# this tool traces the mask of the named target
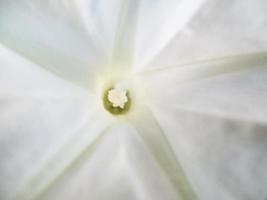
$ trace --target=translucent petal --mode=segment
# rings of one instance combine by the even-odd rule
[[[197,113],[193,111],[183,110],[170,106],[162,108],[155,107],[154,112],[181,163],[181,164],[199,199],[212,200],[214,199],[223,200],[227,199],[232,200],[241,200],[264,199],[267,197],[266,189],[267,179],[267,175],[266,171],[267,165],[266,152],[267,148],[266,144],[267,140],[267,128],[266,124],[260,124],[256,122],[236,119],[231,119],[217,115],[211,115],[204,113]]]
[[[144,85],[149,88],[150,97],[150,101],[161,105],[172,104],[185,108],[202,111],[206,113],[217,114],[222,114],[228,117],[233,116],[259,121],[266,121],[266,90],[266,79],[267,57],[264,53],[217,59],[208,62],[196,63],[191,65],[172,67],[164,70],[152,71],[144,75]],[[167,96],[168,102],[165,101]]]
[[[62,156],[59,164],[55,165],[49,165],[49,168],[43,168],[46,164],[65,144],[76,135],[81,136],[85,135],[89,138],[93,139],[95,133],[105,125],[105,118],[101,117],[97,120],[100,124],[93,122],[91,116],[95,110],[96,106],[96,98],[83,90],[59,79],[47,72],[10,51],[1,47],[0,52],[1,57],[0,62],[0,152],[0,199],[11,199],[19,193],[32,179],[41,169],[47,173],[44,182],[56,173],[53,173],[62,166],[71,156],[72,148],[64,152],[65,157]],[[79,139],[72,141],[74,150],[74,144],[78,145]]]
[[[81,94],[92,95],[88,91],[78,87],[48,72],[36,64],[23,57],[19,54],[9,49],[2,45],[0,45],[0,82],[1,80],[0,88],[1,88],[0,92],[3,97],[12,99],[10,98],[36,98],[49,97],[54,98],[66,96],[67,99],[71,95],[76,95],[80,96]]]
[[[146,147],[138,136],[137,132],[129,125],[121,124],[107,131],[91,151],[86,151],[64,175],[39,199],[62,199],[66,200],[73,199],[78,199],[85,200],[89,199],[106,200],[111,199],[126,200],[133,200],[137,199],[144,200],[160,200],[162,199],[175,200],[175,193],[171,190],[170,186],[164,177],[162,177],[158,167],[148,153]]]
[[[259,69],[252,65],[252,69],[248,71],[235,71],[235,73],[219,73],[208,76],[198,74],[204,67],[195,68],[195,73],[202,76],[194,76],[194,81],[183,82],[179,82],[179,70],[176,71],[177,80],[174,71],[169,71],[170,76],[158,76],[157,81],[152,81],[157,89],[157,96],[153,96],[155,101],[151,105],[154,114],[168,138],[187,176],[199,198],[210,200],[215,199],[222,200],[226,199],[233,200],[242,200],[263,199],[267,197],[266,189],[267,177],[266,169],[267,165],[266,153],[267,147],[266,143],[267,139],[267,109],[266,105],[267,93],[267,77],[266,62],[259,60],[263,68]],[[225,69],[222,64],[219,69]],[[215,62],[213,66],[218,67]],[[164,88],[164,93],[160,92]]]
[[[79,9],[82,5],[81,1],[45,1],[39,0],[35,1],[27,0],[4,0],[0,2],[0,43],[4,44],[24,56],[43,67],[70,81],[92,87],[96,72],[103,68],[103,53],[99,48],[99,42],[93,37],[89,33],[85,25],[84,19]]]
[[[84,21],[86,29],[92,38],[98,41],[100,47],[107,55],[110,60],[108,61],[112,61],[116,60],[116,62],[123,59],[123,54],[127,54],[128,57],[128,52],[132,46],[132,35],[131,31],[134,30],[130,27],[133,25],[132,23],[136,17],[135,15],[136,5],[138,1],[126,0],[78,0],[79,7],[79,11]],[[126,49],[127,53],[125,51]]]
[[[267,39],[266,35],[267,31],[267,15],[266,13],[267,5],[265,0],[246,1],[240,0],[233,1],[229,0],[224,1],[216,0],[209,0],[198,10],[190,21],[169,43],[158,55],[153,62],[149,64],[148,68],[191,62],[195,62],[197,60],[208,60],[217,57],[221,57],[261,51],[267,49]]]
[[[134,60],[135,44],[136,35],[138,19],[140,4],[141,4],[141,0],[124,0],[123,2],[122,0],[120,11],[118,15],[118,19],[117,24],[114,40],[114,44],[112,58],[111,62],[112,61],[111,65],[114,67],[118,68],[121,70],[130,69],[130,66],[132,66]]]
[[[119,21],[120,21],[120,17],[124,2],[123,0],[76,0],[74,1],[77,6],[77,10],[78,14],[82,17],[84,26],[87,31],[92,39],[98,44],[98,48],[103,51],[110,56],[111,56],[114,46],[115,39]],[[70,4],[69,0],[64,0],[65,4]],[[73,10],[73,8],[70,9]]]
[[[142,0],[139,6],[138,19],[136,27],[136,31],[134,51],[135,55],[134,62],[135,70],[139,70],[141,68],[153,59],[170,41],[173,37],[183,30],[184,26],[186,25],[201,6],[205,0]]]
[[[138,132],[143,141],[146,145],[152,156],[160,168],[163,174],[172,186],[176,194],[178,200],[179,199],[195,200],[197,198],[190,184],[188,181],[186,176],[179,162],[179,157],[177,158],[174,153],[172,148],[169,143],[168,139],[166,139],[165,133],[161,128],[157,121],[154,117],[153,114],[147,107],[143,106],[131,116],[130,120],[131,122]]]

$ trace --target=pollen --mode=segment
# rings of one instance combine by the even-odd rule
[[[124,114],[128,112],[130,108],[131,102],[129,91],[126,89],[119,88],[115,87],[114,87],[107,89],[104,93],[103,100],[103,104],[106,110],[110,112],[112,114],[117,115]]]
[[[108,91],[108,99],[114,108],[120,107],[118,108],[124,109],[125,105],[128,101],[127,92],[127,90],[114,89],[112,89]]]

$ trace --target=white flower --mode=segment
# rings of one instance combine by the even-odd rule
[[[265,0],[117,0],[0,0],[0,200],[14,199],[27,200],[44,199],[115,200],[195,200],[264,200],[267,196],[267,35],[267,5]]]

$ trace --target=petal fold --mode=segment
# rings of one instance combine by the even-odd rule
[[[159,200],[163,199],[170,200],[175,200],[176,198],[175,194],[166,180],[161,175],[155,162],[150,157],[145,146],[134,128],[124,123],[116,125],[107,131],[91,151],[86,151],[68,170],[48,191],[39,198],[42,199],[52,199],[67,200],[76,199],[85,200],[89,199],[106,200],[111,199],[126,200],[134,200],[138,199],[143,200]]]
[[[78,148],[87,141],[94,138],[94,132],[98,133],[97,129],[101,129],[105,124],[104,116],[99,118],[96,124],[92,118],[93,112],[96,108],[96,98],[85,90],[82,89],[62,80],[32,63],[15,53],[1,46],[0,47],[0,133],[0,198],[5,200],[14,199],[17,194],[21,192],[35,176],[39,177],[37,182],[30,189],[31,193],[35,193],[36,189],[47,184],[72,158]],[[55,158],[59,160],[49,161],[68,141],[72,141],[72,146]],[[74,136],[80,137],[85,141],[74,140]],[[46,163],[50,163],[48,167]],[[26,199],[29,199],[27,195]],[[89,140],[84,139],[85,137]]]
[[[147,147],[151,155],[155,161],[159,166],[163,174],[170,183],[176,193],[176,198],[179,199],[193,200],[197,198],[196,197],[179,162],[179,157],[177,158],[172,149],[167,138],[166,137],[164,132],[161,128],[150,110],[146,107],[142,107],[139,111],[133,114],[130,119],[131,122],[138,132],[144,143]]]
[[[147,89],[150,102],[162,108],[167,105],[174,106],[184,109],[192,110],[212,115],[221,115],[230,118],[238,118],[255,121],[261,123],[266,123],[267,120],[266,115],[266,79],[267,76],[266,71],[267,58],[266,54],[257,54],[253,55],[214,60],[213,62],[206,62],[180,67],[175,67],[168,69],[151,72],[144,76],[144,85]],[[165,100],[167,96],[168,101]]]
[[[198,60],[207,60],[219,57],[231,56],[239,54],[245,54],[267,50],[267,15],[265,11],[267,9],[267,5],[265,0],[248,1],[238,0],[233,1],[229,0],[224,1],[216,0],[207,0],[202,6],[194,15],[186,25],[169,43],[158,55],[153,62],[151,62],[147,68],[154,68],[160,66],[165,66],[184,63],[187,62],[195,62]]]
[[[230,119],[219,116],[209,115],[205,113],[197,113],[193,111],[183,110],[171,107],[166,107],[162,108],[154,107],[153,112],[161,125],[175,153],[179,158],[182,166],[190,182],[199,199],[212,200],[216,199],[221,200],[229,199],[230,200],[242,200],[265,199],[267,195],[266,191],[267,175],[266,171],[267,163],[266,155],[267,145],[267,128],[266,124],[260,124],[245,120]]]
[[[265,199],[267,195],[265,188],[267,177],[266,169],[267,165],[266,155],[267,111],[266,103],[267,95],[267,71],[265,66],[266,62],[260,62],[264,68],[256,68],[246,71],[238,71],[234,73],[218,74],[215,76],[210,76],[179,84],[179,73],[177,73],[177,83],[173,72],[169,72],[173,75],[172,81],[166,77],[162,79],[154,79],[153,84],[160,83],[155,89],[156,96],[153,96],[150,106],[157,120],[164,131],[174,150],[194,190],[200,199],[212,200],[215,199],[222,200],[226,199],[237,200]]]
[[[140,2],[138,14],[138,19],[136,27],[136,33],[134,50],[135,52],[134,61],[134,70],[137,71],[141,70],[146,65],[151,62],[158,53],[177,35],[183,30],[186,25],[202,6],[205,0],[154,0],[153,2],[150,0],[142,0]]]
[[[103,67],[103,53],[99,51],[98,44],[88,33],[79,12],[74,9],[79,6],[78,1],[53,1],[5,0],[0,2],[0,42],[10,48],[29,59],[33,62],[69,81],[88,87],[92,87],[94,82],[94,78],[98,71],[101,71]]]

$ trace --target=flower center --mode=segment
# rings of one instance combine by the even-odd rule
[[[120,107],[118,108],[124,109],[125,104],[128,102],[127,91],[128,90],[112,89],[108,91],[108,99],[111,104],[112,102],[112,106],[115,108]]]
[[[124,114],[128,112],[130,107],[131,101],[129,94],[129,90],[118,87],[113,87],[106,90],[103,97],[103,104],[106,110],[115,115],[117,115]]]

